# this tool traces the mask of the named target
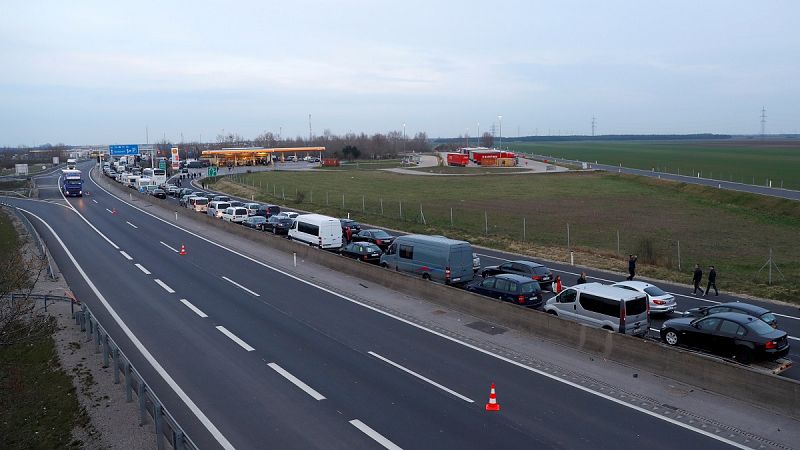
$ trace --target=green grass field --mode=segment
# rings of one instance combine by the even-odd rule
[[[233,183],[226,179],[218,186],[221,190],[265,201],[345,217],[348,212],[357,220],[407,231],[448,235],[495,248],[508,249],[554,260],[568,261],[568,250],[576,251],[576,263],[621,271],[625,270],[625,254],[639,253],[644,275],[690,283],[690,267],[695,263],[716,265],[725,289],[788,300],[800,298],[800,262],[796,256],[800,251],[800,203],[791,201],[638,177],[604,173],[581,173],[464,177],[411,176],[377,171],[266,172],[241,176]],[[770,247],[787,280],[766,287],[766,276],[757,272],[767,259]]]
[[[696,176],[699,171],[702,177],[760,185],[766,185],[768,180],[772,180],[772,186],[800,190],[800,142],[792,140],[771,141],[743,140],[720,141],[643,141],[595,142],[574,142],[508,143],[508,147],[516,151],[571,159],[590,162],[597,161],[601,163],[643,169],[655,169],[659,171]]]
[[[6,259],[12,251],[16,249],[18,244],[18,239],[16,231],[7,215],[8,211],[6,210],[0,212],[0,259]]]

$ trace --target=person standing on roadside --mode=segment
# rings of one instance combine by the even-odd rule
[[[702,295],[707,296],[713,286],[715,292],[715,296],[718,296],[718,292],[715,281],[716,281],[716,271],[714,265],[709,266],[708,281],[707,287],[705,293]]]
[[[577,280],[576,284],[578,284],[578,285],[587,283],[586,273],[584,272],[582,272]]]
[[[697,295],[698,288],[700,290],[700,294],[703,295],[704,293],[700,285],[702,278],[703,274],[702,270],[699,265],[700,264],[695,264],[693,275],[693,279],[694,287],[693,295]]]
[[[635,276],[636,266],[636,262],[639,256],[631,254],[629,257],[628,265],[629,277],[627,277],[627,280],[633,280],[634,276]]]

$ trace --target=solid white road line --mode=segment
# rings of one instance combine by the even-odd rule
[[[187,300],[185,299],[181,299],[180,301],[199,316],[202,318],[207,318],[208,316],[201,310],[192,304]]]
[[[401,448],[359,420],[355,419],[348,422],[368,436],[387,449],[394,450],[401,450]]]
[[[133,258],[124,251],[120,250],[120,254],[126,258],[128,261],[133,260]]]
[[[144,274],[149,275],[152,273],[149,271],[140,264],[138,263],[136,263],[135,266],[141,270]]]
[[[255,349],[239,338],[231,332],[222,326],[216,326],[216,330],[217,329],[239,345],[247,351],[254,351]]]
[[[162,244],[162,245],[176,253],[179,251],[169,245],[162,241],[159,242]]]
[[[790,339],[800,341],[800,338],[792,336],[786,336]]]
[[[175,293],[175,291],[169,286],[159,279],[154,279],[154,281],[158,284],[170,294]]]
[[[573,388],[651,417],[741,449],[750,449],[748,447],[701,429],[646,409],[562,378],[468,343],[416,323],[334,291],[253,258],[157,216],[122,199],[101,186],[95,181],[90,173],[89,178],[98,188],[127,205],[167,225],[184,232],[228,252],[287,277],[377,313],[457,344],[549,379],[564,384]]]
[[[99,203],[94,199],[91,200],[96,204]]]
[[[240,288],[253,295],[257,297],[261,297],[259,296],[261,295],[247,288],[236,282],[225,276],[222,276],[222,278]]]
[[[110,209],[106,208],[106,209],[109,213],[113,213],[112,212]]]
[[[127,224],[136,229],[138,229],[138,226],[135,225],[128,221],[126,221]]]
[[[268,366],[274,370],[316,400],[320,401],[325,399],[325,397],[302,381],[297,378],[277,364],[275,363],[268,363]]]
[[[164,380],[220,445],[227,450],[231,450],[235,448],[220,431],[167,372],[132,331],[108,302],[83,269],[57,233],[45,220],[29,211],[19,208],[43,223],[56,239],[83,279],[106,309],[120,328],[145,359]]]
[[[473,400],[454,391],[430,379],[407,368],[384,357],[374,352],[370,351],[367,353],[401,370],[434,386],[459,398],[465,401],[470,403],[474,403]]]

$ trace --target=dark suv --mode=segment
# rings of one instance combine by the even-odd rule
[[[255,215],[262,216],[268,218],[281,212],[279,206],[270,204],[268,205],[260,205],[256,210]]]
[[[539,283],[529,277],[513,274],[502,274],[494,276],[489,276],[482,280],[467,286],[467,290],[486,296],[511,302],[515,304],[536,308],[540,307],[543,302],[543,297],[541,288]]]
[[[352,235],[352,242],[369,242],[375,244],[383,250],[384,250],[394,241],[395,237],[380,229],[362,229],[362,230]]]
[[[552,290],[552,283],[554,279],[553,275],[549,268],[541,264],[531,261],[521,260],[507,262],[498,266],[491,266],[485,267],[481,273],[484,278],[488,276],[500,274],[516,274],[538,281],[542,289],[547,290]]]

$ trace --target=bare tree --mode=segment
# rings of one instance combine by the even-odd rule
[[[36,283],[41,277],[47,265],[47,260],[36,255],[27,254],[18,249],[0,261],[0,347],[20,342],[37,336],[47,330],[46,325],[49,320],[46,315],[40,314],[35,301],[31,297],[31,293]]]
[[[491,133],[487,132],[484,132],[480,140],[481,146],[486,147],[492,148],[494,143],[494,137]]]

